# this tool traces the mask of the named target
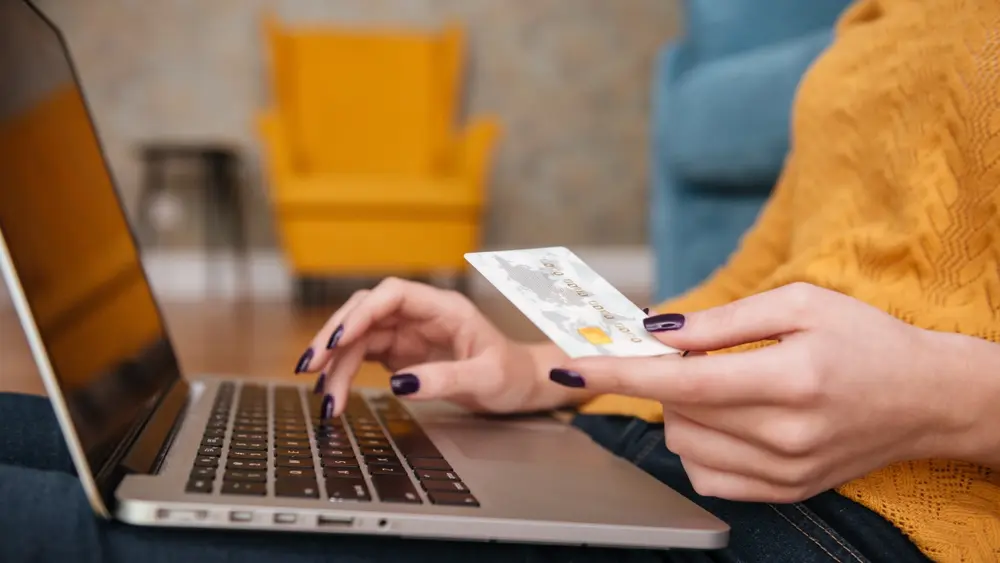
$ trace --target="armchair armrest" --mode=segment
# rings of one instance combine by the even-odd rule
[[[493,116],[476,118],[469,124],[457,140],[455,155],[458,175],[465,179],[469,187],[485,194],[494,151],[500,132],[499,120]]]
[[[276,109],[271,109],[263,112],[257,118],[258,129],[263,145],[264,161],[272,184],[277,184],[282,179],[292,176],[294,169],[293,160],[284,125]]]

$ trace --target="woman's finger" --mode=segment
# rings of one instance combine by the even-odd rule
[[[367,352],[368,338],[362,338],[344,347],[329,368],[325,389],[326,393],[332,403],[332,416],[338,416],[343,412],[347,405],[351,384],[363,361]]]
[[[456,325],[464,321],[467,317],[475,314],[475,309],[470,302],[456,293],[450,292],[421,283],[395,278],[387,278],[375,288],[361,306],[352,309],[342,321],[344,328],[341,343],[345,345],[367,333],[375,323],[390,317],[399,317],[418,322],[447,317],[453,318]]]
[[[673,355],[649,358],[593,357],[573,360],[551,371],[550,377],[554,382],[571,387],[583,387],[599,393],[611,393],[651,399],[676,405],[712,405],[784,404],[799,388],[787,382],[791,365],[782,362],[782,345],[738,353],[684,357]]]
[[[815,319],[822,318],[838,305],[840,295],[828,290],[805,284],[791,284],[769,291],[757,294],[717,307],[687,314],[665,313],[644,318],[644,327],[669,346],[682,350],[701,351],[713,351],[766,340],[779,340],[787,335],[812,326]]]
[[[748,502],[785,503],[797,502],[805,498],[805,489],[797,487],[786,487],[769,483],[749,476],[721,471],[702,465],[693,460],[681,457],[681,462],[695,492],[702,496],[719,498],[733,501]]]
[[[814,466],[809,458],[784,457],[738,437],[698,423],[675,411],[664,426],[667,448],[682,458],[689,459],[701,466],[723,473],[730,473],[753,478],[772,485],[787,487],[800,486],[812,480]]]
[[[300,358],[294,373],[313,372],[329,363],[334,354],[335,349],[343,335],[343,319],[370,295],[370,290],[359,290],[352,295],[327,321],[324,326],[314,337],[310,345]]]

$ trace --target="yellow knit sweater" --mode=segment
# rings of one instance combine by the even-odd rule
[[[714,306],[796,281],[804,281],[850,294],[919,327],[970,334],[1000,343],[1000,5],[999,0],[862,0],[848,9],[838,24],[835,42],[802,79],[793,112],[791,153],[770,201],[729,262],[698,288],[657,308],[661,311],[685,312]],[[1000,561],[1000,473],[949,459],[900,463],[841,486],[839,492],[879,513],[904,531],[929,558],[946,561]],[[633,414],[653,421],[662,420],[659,404],[617,396],[603,396],[583,407],[584,412]]]

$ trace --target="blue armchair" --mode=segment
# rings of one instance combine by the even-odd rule
[[[652,159],[650,202],[650,234],[656,261],[657,285],[654,296],[659,300],[672,297],[698,284],[724,263],[753,222],[778,177],[788,149],[789,115],[797,85],[807,68],[830,43],[834,24],[842,11],[850,4],[850,0],[684,0],[684,37],[665,47],[658,58],[653,87]]]

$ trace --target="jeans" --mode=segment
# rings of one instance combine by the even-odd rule
[[[574,424],[610,451],[629,460],[729,523],[732,528],[729,548],[713,551],[655,551],[402,539],[369,537],[151,528],[139,527],[95,518],[79,484],[50,405],[45,398],[0,393],[0,562],[185,562],[293,563],[322,561],[364,563],[379,561],[406,562],[557,562],[593,563],[610,562],[730,562],[785,561],[804,563],[816,561],[905,563],[928,560],[893,526],[874,513],[833,492],[825,492],[803,503],[784,505],[733,502],[698,496],[692,489],[678,458],[664,447],[663,426],[623,417],[578,416]]]

